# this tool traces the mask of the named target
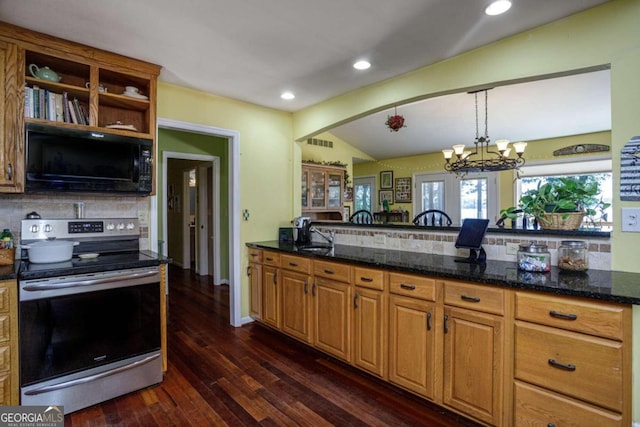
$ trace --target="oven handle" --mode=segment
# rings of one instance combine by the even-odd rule
[[[94,381],[116,374],[135,368],[150,362],[160,357],[160,353],[146,357],[146,358],[121,367],[105,372],[78,379],[43,387],[38,389],[27,391],[24,394],[29,396],[43,394],[49,392],[71,387],[80,384],[82,384]]]
[[[33,291],[54,290],[67,288],[89,286],[113,282],[120,282],[126,280],[137,279],[157,275],[158,271],[148,271],[150,272],[138,273],[134,273],[129,275],[87,280],[83,281],[75,281],[66,283],[52,284],[25,285],[22,290],[29,291]]]

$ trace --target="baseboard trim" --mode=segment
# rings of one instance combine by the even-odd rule
[[[241,317],[241,326],[246,324],[254,322],[254,320],[251,316]],[[639,425],[638,427],[640,427]]]

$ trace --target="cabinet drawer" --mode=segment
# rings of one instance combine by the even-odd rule
[[[248,258],[249,262],[260,263],[262,263],[262,250],[253,248],[249,248],[248,251]]]
[[[280,266],[280,261],[281,257],[280,253],[276,252],[267,251],[263,251],[262,258],[263,264],[278,267]]]
[[[434,279],[419,276],[409,275],[398,273],[389,273],[390,292],[421,299],[432,301],[436,301],[436,283]]]
[[[311,260],[312,259],[282,254],[281,259],[281,268],[298,272],[308,274],[310,274],[311,270]]]
[[[625,317],[630,309],[623,306],[604,303],[520,292],[516,292],[516,318],[523,320],[604,337],[622,340],[624,334]]]
[[[355,285],[372,289],[380,290],[384,290],[385,286],[385,272],[381,270],[358,267],[354,267],[354,281]]]
[[[314,260],[313,263],[314,267],[313,270],[315,276],[320,277],[328,278],[337,281],[348,283],[350,282],[350,266],[345,264]]]
[[[444,284],[444,303],[447,305],[462,307],[500,315],[504,315],[504,290],[496,288],[474,284],[446,281]]]
[[[624,369],[622,343],[614,341],[540,325],[516,321],[515,330],[515,374],[516,378],[616,411],[622,411],[623,387],[623,375],[632,375]]]
[[[563,426],[602,427],[622,427],[622,418],[620,414],[612,413],[549,391],[543,390],[533,386],[515,381],[514,409],[515,408],[514,426],[546,426],[550,425]]]

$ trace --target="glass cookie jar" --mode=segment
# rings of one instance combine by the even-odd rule
[[[561,241],[561,244],[558,249],[558,267],[563,270],[568,271],[586,271],[588,268],[588,261],[589,255],[587,243],[583,241],[565,240],[567,241]]]
[[[523,271],[536,272],[549,272],[551,267],[551,257],[546,245],[533,242],[519,245],[519,250],[517,253],[517,258],[518,268]]]

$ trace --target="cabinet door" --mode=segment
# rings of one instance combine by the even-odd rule
[[[250,286],[250,313],[251,317],[258,320],[262,318],[262,265],[255,263],[249,263],[248,270]]]
[[[326,183],[326,175],[325,171],[321,170],[313,170],[313,168],[310,172],[310,188],[311,198],[310,200],[311,204],[310,209],[324,209],[327,207],[326,198],[327,194]]]
[[[279,280],[279,269],[273,266],[263,265],[262,268],[262,274],[263,304],[262,309],[263,321],[268,324],[279,329],[281,326],[281,319],[280,315],[281,309],[281,304]]]
[[[302,210],[310,209],[309,196],[310,189],[309,186],[309,174],[310,176],[309,170],[303,167],[301,175],[301,202]]]
[[[334,208],[338,209],[342,207],[343,187],[343,181],[344,173],[329,172],[327,175],[327,208]]]
[[[351,356],[351,332],[350,328],[351,298],[351,292],[350,285],[321,278],[317,278],[312,288],[312,295],[314,299],[314,344],[317,348],[344,360],[350,362]]]
[[[307,343],[311,342],[311,326],[310,322],[311,316],[310,293],[311,281],[309,275],[282,270],[281,276],[282,302],[282,331]]]
[[[24,161],[23,122],[24,94],[18,83],[18,67],[21,57],[23,61],[24,53],[14,44],[0,41],[0,170],[0,192],[22,192],[24,187]]]
[[[353,299],[354,327],[354,364],[359,367],[383,378],[386,376],[386,317],[386,307],[384,293],[360,287],[356,287]]]
[[[436,370],[435,303],[416,299],[390,295],[389,300],[389,380],[423,396],[433,399],[435,390],[434,383]]]
[[[503,356],[502,348],[503,334],[503,319],[498,316],[462,309],[445,306],[444,335],[444,390],[443,403],[491,425],[500,425],[502,412]]]

